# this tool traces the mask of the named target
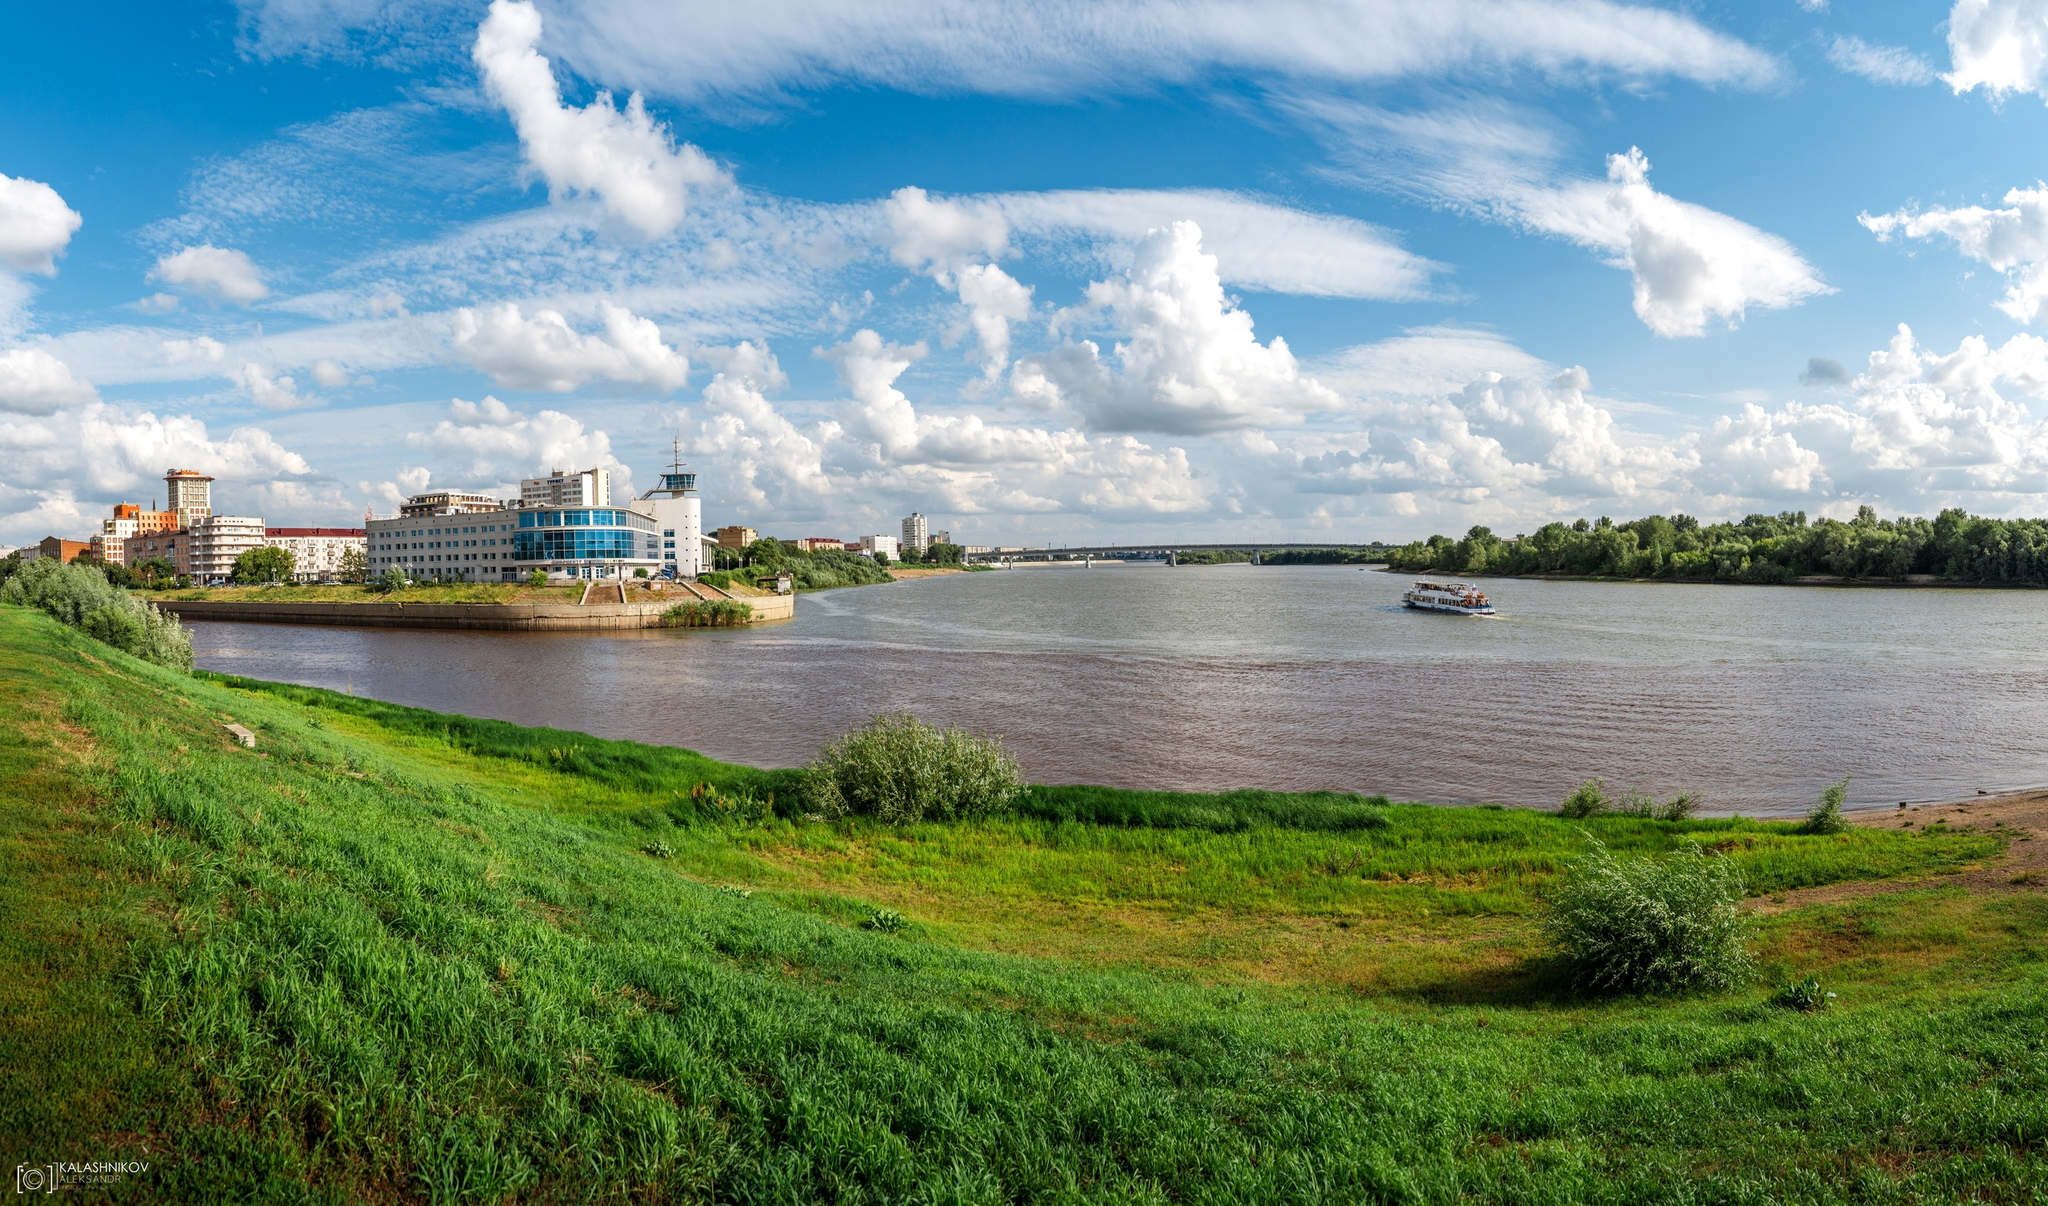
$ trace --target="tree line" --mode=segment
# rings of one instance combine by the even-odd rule
[[[1932,520],[1916,517],[1881,520],[1870,506],[1862,506],[1852,521],[1822,519],[1809,523],[1804,511],[1749,515],[1739,522],[1704,524],[1690,515],[1650,516],[1618,524],[1607,517],[1546,524],[1535,532],[1502,539],[1485,526],[1473,526],[1462,540],[1438,534],[1391,551],[1387,559],[1391,569],[1407,572],[1431,571],[1472,575],[1556,574],[1706,581],[1782,583],[1809,576],[1898,581],[1915,574],[1966,582],[2048,585],[2048,519],[2005,520],[1974,516],[1960,509],[1944,509]]]

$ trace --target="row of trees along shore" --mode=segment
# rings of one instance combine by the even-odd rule
[[[1782,584],[1808,575],[1898,581],[1914,574],[1967,582],[2048,585],[2048,519],[2003,520],[1973,516],[1960,509],[1943,510],[1932,521],[1914,516],[1884,521],[1865,505],[1850,522],[1824,519],[1809,523],[1804,512],[1750,515],[1739,522],[1704,524],[1689,515],[1651,516],[1618,524],[1607,518],[1545,525],[1534,533],[1502,539],[1485,526],[1473,526],[1461,541],[1440,534],[1393,550],[1387,559],[1391,569],[1406,572],[1434,571],[1472,575],[1558,574]]]

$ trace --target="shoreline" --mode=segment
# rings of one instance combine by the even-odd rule
[[[1754,582],[1716,578],[1656,578],[1550,573],[1526,574],[1496,574],[1484,572],[1423,570],[1411,572],[1381,565],[1376,572],[1407,576],[1428,575],[1478,580],[1611,583],[1620,584],[1691,585],[1760,587],[1827,587],[1893,589],[2006,590],[2027,591],[2048,589],[2043,584],[1941,578],[1934,575],[1908,575],[1903,579],[1859,579],[1820,575],[1803,576],[1787,582]]]

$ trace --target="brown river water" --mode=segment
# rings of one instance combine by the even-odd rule
[[[1338,567],[1097,565],[955,575],[801,596],[794,621],[744,630],[677,630],[595,635],[445,632],[212,623],[190,625],[202,668],[339,689],[426,708],[687,747],[724,759],[762,765],[800,765],[828,740],[878,712],[911,711],[925,719],[1005,735],[1032,781],[1181,789],[1345,789],[1428,801],[1554,804],[1582,780],[1602,776],[1611,788],[1698,792],[1707,811],[1770,815],[1803,811],[1828,781],[1850,774],[1852,803],[1943,800],[2048,782],[2048,592],[1487,581],[1502,616],[1486,619],[1407,612],[1398,603],[1407,578]]]

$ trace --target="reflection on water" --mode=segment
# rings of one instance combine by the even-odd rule
[[[1007,735],[1033,780],[1173,788],[1359,789],[1415,799],[1552,804],[1585,777],[1664,793],[1693,788],[1715,809],[1778,814],[1802,809],[1828,780],[1850,773],[1855,802],[1944,798],[2048,781],[2048,592],[1775,588],[1494,581],[1487,589],[1505,614],[1495,620],[1407,612],[1397,604],[1406,579],[1353,568],[1097,566],[958,575],[802,596],[795,621],[760,629],[581,635],[431,632],[211,623],[190,626],[203,668],[323,686],[423,707],[691,747],[716,757],[764,765],[801,764],[825,741],[876,712],[897,711]]]

